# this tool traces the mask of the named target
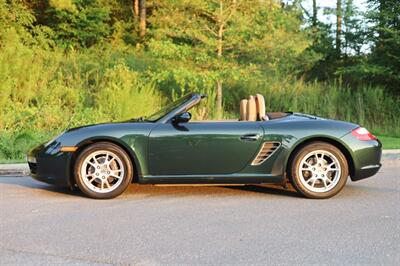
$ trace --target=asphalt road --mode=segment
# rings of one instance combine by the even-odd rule
[[[72,264],[77,265],[131,264],[140,265],[177,264],[210,264],[215,265],[230,264],[282,264],[289,265],[296,264],[341,265],[345,264],[372,265],[400,265],[400,166],[399,162],[386,165],[376,177],[353,183],[349,182],[342,193],[329,200],[312,200],[301,198],[294,193],[272,188],[254,186],[238,187],[161,187],[132,185],[124,195],[116,199],[104,201],[88,199],[77,193],[43,184],[26,177],[0,177],[0,265]]]

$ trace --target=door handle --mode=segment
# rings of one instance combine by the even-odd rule
[[[245,134],[247,135],[243,135],[239,138],[242,140],[247,141],[255,141],[259,139],[260,138],[260,134]]]

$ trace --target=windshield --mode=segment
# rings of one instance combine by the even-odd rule
[[[189,94],[175,101],[170,103],[162,108],[158,111],[151,115],[147,117],[146,118],[145,120],[150,122],[154,122],[160,119],[172,111],[180,106],[188,100],[192,95],[193,94]]]

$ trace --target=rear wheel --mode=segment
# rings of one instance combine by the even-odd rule
[[[348,174],[348,166],[346,158],[340,150],[331,144],[323,142],[314,142],[300,149],[294,156],[291,167],[290,175],[292,183],[296,190],[303,195],[309,198],[322,199],[334,196],[342,190],[347,180]]]
[[[80,190],[87,196],[98,199],[106,199],[113,198],[123,193],[131,182],[133,175],[133,168],[127,153],[118,146],[114,144],[105,142],[100,142],[91,145],[83,150],[77,157],[75,168],[75,174],[76,182]]]

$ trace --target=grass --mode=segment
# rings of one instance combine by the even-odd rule
[[[398,137],[385,136],[377,135],[378,139],[382,142],[383,148],[384,149],[400,149],[400,138]]]
[[[24,159],[0,159],[0,164],[9,164],[22,163],[26,163],[26,160]]]

